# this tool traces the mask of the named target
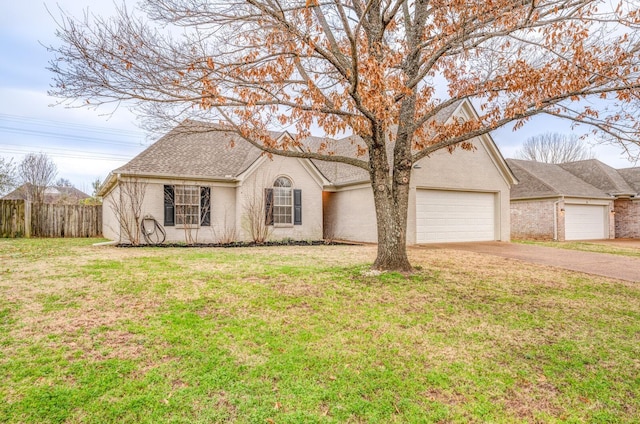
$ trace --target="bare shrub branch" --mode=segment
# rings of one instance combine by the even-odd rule
[[[225,209],[225,212],[223,217],[222,222],[214,224],[213,221],[211,227],[211,233],[216,243],[225,244],[231,244],[238,241],[238,232],[235,225],[235,222],[231,221],[229,217],[228,210]]]
[[[261,244],[267,241],[272,232],[273,227],[267,224],[267,220],[266,215],[273,211],[266,211],[266,203],[263,185],[256,184],[251,193],[248,193],[243,200],[243,209],[242,222],[243,228],[255,243]]]
[[[123,233],[125,240],[133,245],[140,245],[142,218],[142,209],[147,188],[147,184],[144,180],[140,180],[136,178],[121,180],[118,186],[117,198],[110,198],[109,207],[113,212],[120,229],[119,235]],[[122,235],[120,241],[123,242]]]

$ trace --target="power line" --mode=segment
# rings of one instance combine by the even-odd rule
[[[48,126],[65,129],[74,128],[87,130],[92,132],[96,132],[108,134],[118,134],[126,136],[138,136],[143,137],[147,134],[141,131],[135,131],[116,128],[107,128],[99,126],[90,125],[67,122],[57,121],[46,119],[7,114],[0,113],[0,120],[12,121],[22,123],[37,123],[43,126]]]
[[[131,155],[120,154],[116,153],[104,152],[99,152],[95,151],[89,152],[81,151],[78,149],[70,149],[54,146],[47,146],[29,145],[27,146],[19,144],[5,143],[1,143],[0,146],[13,146],[14,150],[17,148],[20,150],[24,150],[33,151],[34,149],[41,150],[47,150],[57,152],[68,152],[71,154],[79,154],[77,155],[86,154],[95,154],[101,156],[109,156],[121,158],[126,159],[130,159]]]
[[[42,152],[54,157],[94,160],[126,161],[128,161],[133,157],[121,155],[99,154],[78,154],[70,153],[53,151],[45,149]],[[2,153],[25,154],[32,153],[34,150],[24,149],[8,148],[10,149],[2,149]]]
[[[129,151],[129,149],[139,150],[145,147],[142,142],[126,141],[126,139],[145,137],[145,133],[138,131],[133,131],[117,128],[108,128],[90,125],[0,113],[0,136],[4,133],[7,137],[11,134],[29,136],[52,140],[61,140],[78,143],[82,143],[83,149],[90,145],[109,145],[119,147],[118,152]],[[80,152],[76,149],[72,149],[51,145],[45,146],[5,143],[0,142],[0,153],[23,154],[31,153],[35,150],[39,150],[54,157],[90,160],[129,161],[135,154],[128,155],[124,154],[90,151],[92,152]],[[68,147],[69,143],[65,143]]]
[[[7,133],[23,135],[32,135],[65,140],[80,141],[102,144],[133,147],[137,144],[133,144],[133,143],[109,139],[61,133],[31,129],[10,127],[0,125],[0,129]],[[136,145],[142,145],[141,142]]]

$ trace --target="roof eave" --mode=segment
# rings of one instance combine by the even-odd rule
[[[237,177],[232,175],[220,176],[206,176],[193,174],[189,175],[180,175],[165,173],[144,172],[132,171],[120,171],[117,175],[126,177],[147,178],[172,179],[185,180],[195,180],[217,182],[237,182],[239,181]]]
[[[102,197],[109,193],[117,181],[117,176],[118,174],[113,171],[108,174],[108,175],[104,182],[101,184],[96,193],[97,196]]]
[[[542,199],[563,198],[571,198],[584,199],[607,200],[614,200],[614,197],[608,196],[603,197],[603,196],[574,195],[571,194],[559,194],[555,195],[532,196],[512,198],[510,199],[511,201],[518,200],[531,200]]]

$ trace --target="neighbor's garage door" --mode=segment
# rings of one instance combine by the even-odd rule
[[[594,205],[577,205],[565,204],[565,240],[578,240],[599,239],[608,238],[605,232],[606,226],[606,206]]]
[[[495,193],[430,190],[416,190],[416,227],[417,231],[416,238],[417,243],[477,241],[491,241],[496,239]]]

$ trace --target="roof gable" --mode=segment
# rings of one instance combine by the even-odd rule
[[[507,162],[514,172],[520,183],[511,190],[511,199],[518,199],[547,197],[558,196],[608,198],[610,197],[607,193],[589,184],[556,164],[551,164],[533,161],[511,159],[507,159]]]
[[[631,187],[638,193],[640,193],[640,167],[635,167],[631,168],[627,168],[618,170],[618,172]]]
[[[314,164],[326,177],[336,185],[364,182],[369,180],[369,173],[364,169],[341,163],[313,160]],[[357,157],[358,147],[366,151],[366,147],[363,141],[357,136],[351,136],[338,140],[315,137],[309,137],[308,142],[312,148],[317,149],[323,144],[328,152],[332,152],[337,155]],[[498,169],[509,185],[517,184],[517,179],[510,169],[490,135],[487,134],[478,138]],[[455,103],[439,111],[433,119],[443,123],[458,115],[467,119],[478,118],[474,109],[469,100],[464,100]],[[392,161],[394,144],[387,142],[387,157]],[[363,160],[368,160],[368,151],[361,156]],[[421,160],[428,160],[427,157]]]
[[[611,195],[635,195],[638,191],[633,189],[618,172],[618,171],[596,159],[586,160],[559,164],[559,166],[593,186]]]
[[[261,156],[261,150],[247,142],[235,133],[218,125],[192,121],[185,121],[150,146],[123,166],[113,171],[115,173],[141,175],[155,175],[210,178],[228,178],[235,177],[244,171]]]

